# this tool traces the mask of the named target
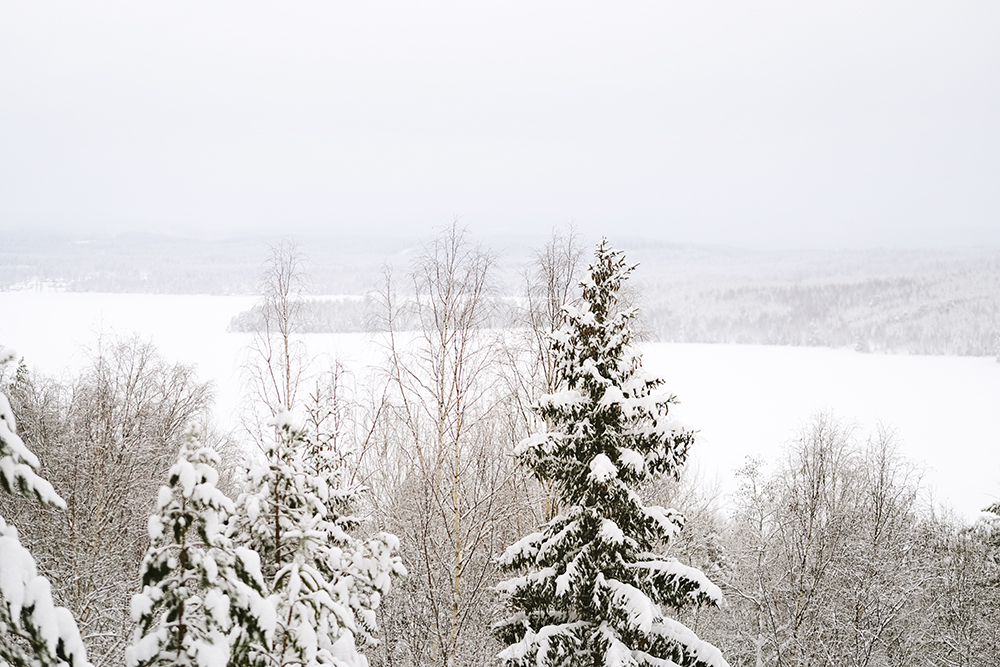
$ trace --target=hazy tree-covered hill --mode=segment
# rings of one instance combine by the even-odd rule
[[[259,276],[270,245],[276,245],[282,237],[243,237],[207,240],[138,233],[82,236],[23,233],[6,236],[0,252],[0,289],[38,289],[44,286],[70,291],[97,292],[196,294],[253,294],[257,292]],[[302,239],[312,291],[318,293],[365,293],[378,278],[381,265],[394,254],[407,251],[407,244],[418,245],[417,239],[320,238]]]
[[[634,283],[643,311],[645,329],[652,338],[667,341],[850,347],[861,351],[927,354],[1000,355],[1000,249],[776,251],[674,245],[642,239],[612,239],[639,264]],[[25,233],[9,236],[0,250],[0,289],[61,289],[73,291],[194,294],[255,294],[262,260],[279,238],[251,237],[205,240],[144,234],[127,234],[81,237]],[[374,292],[379,289],[385,269],[404,273],[426,239],[414,237],[296,237],[303,252],[310,298],[303,309],[303,328],[310,332],[362,331],[373,326]],[[493,236],[483,242],[495,255],[500,268],[497,292],[515,304],[524,292],[522,269],[545,238]],[[253,331],[260,319],[250,310],[233,319],[232,330]]]
[[[851,347],[860,351],[904,352],[922,354],[989,355],[1000,352],[1000,253],[999,249],[820,251],[755,252],[723,249],[686,252],[667,248],[644,248],[632,254],[648,269],[637,271],[648,328],[661,340],[676,342],[706,342]]]

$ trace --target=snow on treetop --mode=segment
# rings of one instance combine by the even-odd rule
[[[667,638],[676,643],[685,645],[693,657],[705,664],[723,667],[728,667],[728,663],[723,657],[719,649],[709,643],[702,640],[692,631],[681,623],[669,617],[662,617],[651,629],[651,635]]]
[[[573,633],[586,628],[588,624],[582,621],[573,621],[557,625],[549,625],[542,628],[536,633],[529,628],[525,636],[520,642],[513,644],[499,653],[498,657],[505,661],[517,661],[523,659],[533,646],[539,646],[538,656],[543,656],[548,652],[550,641],[562,637],[572,636]]]
[[[655,521],[662,531],[665,539],[669,541],[679,532],[683,524],[683,518],[673,510],[667,510],[660,506],[644,506],[642,510],[644,514]]]
[[[276,415],[267,421],[267,426],[272,426],[278,430],[296,431],[301,430],[301,426],[296,417],[289,410],[281,409]]]
[[[660,608],[644,593],[639,589],[626,583],[611,579],[604,580],[603,575],[598,575],[597,586],[605,586],[611,591],[613,600],[625,608],[630,624],[644,633],[649,633],[652,627],[653,622],[662,617]]]
[[[570,389],[562,391],[554,392],[540,397],[539,402],[539,407],[557,410],[572,410],[574,407],[585,404],[586,400],[579,390],[575,389]]]
[[[628,544],[635,547],[635,543],[633,540],[626,538],[623,532],[616,522],[610,519],[603,519],[601,523],[599,534],[605,541],[615,545]]]
[[[631,649],[618,639],[616,632],[606,623],[602,623],[597,632],[603,637],[607,644],[607,648],[604,655],[604,667],[635,667],[637,664],[633,658]]]
[[[520,577],[514,577],[497,584],[496,590],[503,593],[513,594],[526,587],[535,584],[546,581],[555,577],[556,573],[554,568],[549,567],[526,574]]]
[[[619,456],[619,460],[623,467],[627,467],[637,474],[642,474],[645,470],[645,458],[639,453],[632,449],[624,447],[618,448]]]
[[[526,451],[540,446],[546,443],[549,439],[550,435],[555,435],[543,432],[539,432],[531,435],[519,442],[514,451],[515,455],[523,455]]]
[[[627,416],[631,416],[631,405],[626,403],[626,398],[621,388],[610,384],[605,390],[603,395],[598,403],[598,407],[602,409],[606,409],[613,406],[620,406],[623,412]]]
[[[501,565],[507,563],[511,562],[517,559],[534,557],[538,550],[538,547],[544,536],[542,532],[534,532],[522,538],[506,549],[499,561]]]
[[[589,466],[591,471],[588,477],[599,483],[606,483],[617,476],[618,470],[609,457],[604,454],[599,454],[591,460]]]
[[[724,597],[720,588],[708,579],[706,575],[696,568],[682,564],[674,558],[664,558],[649,554],[657,558],[626,565],[631,569],[649,572],[648,576],[656,576],[664,578],[671,578],[675,581],[683,581],[685,588],[690,590],[687,594],[687,603],[696,604],[703,603],[706,599],[717,605],[724,605]]]

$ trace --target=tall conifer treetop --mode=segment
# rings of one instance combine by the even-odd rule
[[[543,397],[535,408],[549,427],[521,442],[516,453],[539,480],[555,488],[561,512],[539,530],[509,547],[500,562],[507,571],[521,574],[499,585],[509,596],[513,615],[495,626],[494,633],[507,648],[499,654],[506,665],[682,666],[719,667],[727,665],[718,650],[662,611],[691,604],[720,604],[721,592],[700,571],[653,552],[681,530],[683,518],[671,509],[644,505],[636,490],[644,483],[662,475],[678,475],[695,436],[668,415],[675,398],[661,391],[662,380],[645,372],[632,346],[635,309],[622,307],[619,292],[634,267],[602,239],[585,281],[580,305],[565,307],[566,323],[551,339],[557,366],[558,391]]]
[[[169,484],[160,488],[156,513],[149,518],[150,544],[141,567],[143,590],[132,597],[131,610],[137,626],[132,645],[126,649],[126,667],[186,666],[217,667],[232,665],[263,667],[268,664],[262,649],[275,628],[274,610],[261,595],[264,589],[258,554],[248,549],[236,547],[222,534],[227,520],[234,512],[234,504],[217,488],[219,456],[211,449],[200,447],[192,433],[169,472]]]

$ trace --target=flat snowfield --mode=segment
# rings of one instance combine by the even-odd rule
[[[666,379],[666,387],[680,399],[675,416],[701,433],[692,465],[707,483],[718,482],[724,492],[736,490],[734,473],[752,455],[773,463],[785,444],[820,410],[857,425],[862,436],[880,422],[897,433],[902,453],[922,468],[935,502],[952,507],[969,520],[1000,495],[1000,364],[992,358],[946,357],[860,354],[852,351],[821,348],[653,343],[642,346],[646,368]],[[34,369],[57,375],[83,364],[100,334],[137,335],[156,344],[167,360],[197,365],[199,378],[216,383],[218,418],[222,425],[231,424],[240,389],[240,370],[249,336],[225,331],[232,316],[254,304],[255,297],[228,297],[47,292],[0,292],[0,345],[12,348]],[[376,363],[381,356],[370,336],[361,334],[304,336],[310,355],[332,354],[350,366]]]

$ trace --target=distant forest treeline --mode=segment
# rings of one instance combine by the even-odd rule
[[[1000,351],[1000,280],[996,271],[968,272],[901,277],[869,278],[847,281],[811,281],[799,284],[731,286],[662,294],[648,305],[648,327],[665,341],[851,347],[859,351],[957,355],[992,355]]]
[[[648,329],[663,341],[850,347],[857,351],[978,356],[1000,354],[1000,249],[977,249],[957,251],[884,251],[794,252],[707,256],[687,269],[660,261],[665,270],[647,273],[642,290]]]
[[[767,251],[677,246],[644,240],[613,239],[637,261],[636,282],[648,334],[652,339],[673,342],[728,343],[850,347],[865,352],[962,355],[1000,355],[1000,249],[934,250]],[[261,259],[278,239],[250,238],[210,241],[133,234],[85,239],[25,235],[8,240],[0,254],[0,289],[38,289],[54,287],[70,291],[156,293],[255,294]],[[421,239],[396,237],[383,239],[297,239],[309,261],[303,270],[309,277],[308,292],[317,295],[348,295],[335,298],[315,297],[302,304],[302,329],[308,333],[339,333],[371,330],[378,323],[376,292],[385,266],[404,272],[421,246]],[[503,257],[497,290],[515,304],[524,291],[521,269],[543,240],[507,237],[489,241]],[[232,318],[231,331],[255,331],[261,318],[252,310]]]

